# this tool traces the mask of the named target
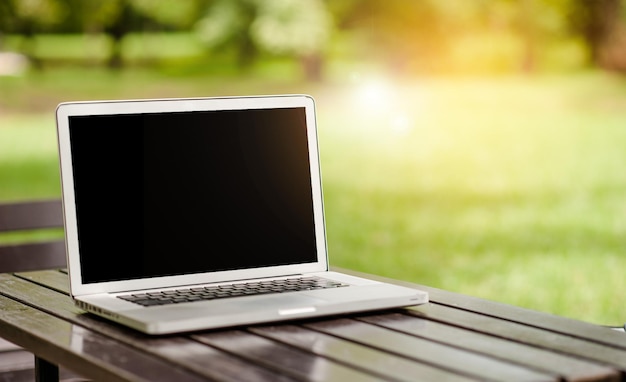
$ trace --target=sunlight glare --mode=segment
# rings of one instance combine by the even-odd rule
[[[409,117],[404,113],[398,113],[391,119],[391,128],[395,133],[403,135],[409,133],[411,129],[411,121]]]
[[[354,91],[355,108],[360,116],[366,120],[366,124],[373,127],[377,130],[386,130],[398,135],[404,135],[409,133],[413,126],[412,119],[407,111],[402,108],[402,103],[398,99],[401,90],[390,81],[382,78],[375,78],[367,80],[359,79]]]
[[[382,80],[371,80],[366,82],[361,83],[357,90],[357,99],[361,107],[362,107],[371,112],[384,112],[388,111],[392,104],[393,92],[389,83]]]

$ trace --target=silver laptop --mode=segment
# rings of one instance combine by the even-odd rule
[[[56,109],[69,276],[72,297],[80,308],[146,333],[161,334],[251,324],[413,305],[428,302],[426,292],[329,271],[325,231],[314,100],[304,95],[79,102],[63,103]]]

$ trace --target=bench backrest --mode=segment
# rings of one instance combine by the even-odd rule
[[[25,235],[26,239],[13,240],[3,243],[4,240],[0,240],[0,272],[13,272],[66,267],[65,246],[63,238],[49,238],[41,240],[35,238],[29,239],[29,235]],[[0,233],[4,235],[10,232],[22,232],[53,228],[61,229],[63,225],[62,207],[59,199],[50,200],[7,203],[0,203]]]

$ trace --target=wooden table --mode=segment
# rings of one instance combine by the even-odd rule
[[[418,285],[407,284],[430,292],[431,303],[409,308],[321,319],[158,337],[150,337],[86,313],[74,306],[68,294],[68,277],[61,269],[17,274],[0,274],[0,335],[35,353],[44,378],[55,375],[56,365],[62,365],[86,377],[101,381],[273,381],[314,380],[351,381],[400,380],[413,381],[460,381],[483,380],[506,381],[626,381],[626,334],[590,324]]]

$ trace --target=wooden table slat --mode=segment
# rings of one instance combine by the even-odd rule
[[[359,369],[365,370],[375,375],[379,375],[386,380],[393,380],[413,382],[416,375],[420,375],[420,381],[428,381],[439,382],[443,381],[468,382],[474,380],[469,377],[444,371],[438,368],[425,364],[413,362],[402,357],[375,349],[358,345],[352,342],[301,327],[297,325],[277,325],[273,326],[254,327],[248,328],[253,333],[282,342],[314,354],[328,358]]]
[[[619,368],[622,372],[626,372],[626,351],[620,349],[607,347],[597,343],[583,340],[579,338],[551,331],[504,320],[467,311],[436,304],[429,304],[408,308],[407,312],[426,318],[443,322],[449,324],[526,344],[567,354],[609,365]],[[614,331],[613,335],[618,336],[623,335]]]
[[[471,296],[461,294],[423,285],[377,276],[340,268],[332,267],[333,270],[355,275],[366,277],[426,291],[428,292],[430,301],[438,304],[445,305],[452,308],[465,310],[526,325],[544,329],[575,337],[609,346],[626,350],[626,336],[616,336],[614,332],[602,326],[555,315]]]
[[[439,367],[485,380],[494,380],[494,375],[499,376],[495,380],[555,381],[559,379],[553,375],[536,371],[476,353],[464,351],[457,348],[426,340],[420,338],[403,335],[394,331],[351,319],[336,319],[306,324],[306,327],[371,347],[394,353],[402,356]]]
[[[491,301],[444,291],[434,293],[433,301],[451,307],[470,311],[516,322],[526,325],[549,330],[610,346],[626,350],[626,336],[618,336],[603,326],[555,315]]]
[[[72,365],[71,369],[82,375],[89,375],[93,378],[108,381],[181,381],[200,382],[201,378],[167,364],[144,353],[101,335],[22,304],[6,297],[0,295],[0,318],[5,328],[3,334],[5,338],[35,353],[45,352],[47,360],[57,364]]]
[[[321,357],[317,357],[313,354],[295,349],[275,341],[240,330],[230,330],[193,335],[192,338],[206,344],[246,359],[256,364],[261,364],[297,378],[318,381],[336,380],[341,381],[380,381],[380,377],[373,376]]]
[[[504,360],[558,376],[567,381],[588,381],[594,379],[609,381],[618,381],[620,377],[619,373],[611,368],[594,363],[570,357],[540,348],[498,338],[481,333],[401,313],[392,313],[390,314],[375,314],[359,318],[359,320],[423,338],[482,353],[486,355]]]
[[[16,273],[15,276],[21,278],[28,280],[36,284],[41,285],[47,288],[53,289],[69,296],[70,290],[68,275],[59,269],[60,270],[33,271]]]
[[[250,381],[287,382],[296,380],[286,375],[277,373],[271,370],[251,364],[240,358],[195,341],[191,341],[186,338],[175,338],[169,339],[154,339],[144,344],[152,349],[151,353],[170,359],[176,359],[186,368],[213,380],[224,381],[239,381],[246,382]]]

